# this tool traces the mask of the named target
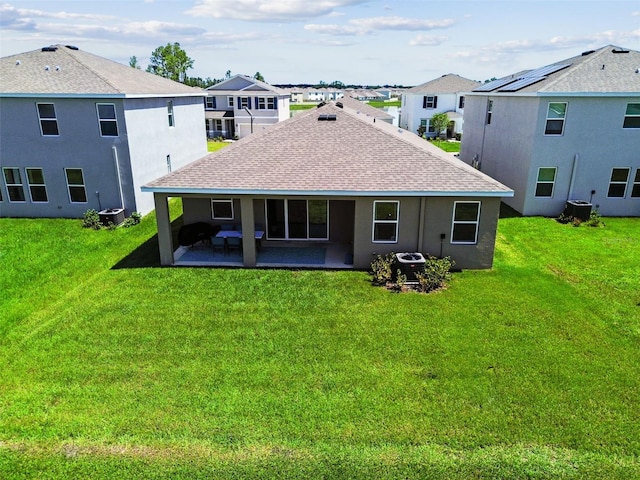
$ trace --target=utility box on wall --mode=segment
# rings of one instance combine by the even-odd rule
[[[124,221],[124,209],[120,208],[115,209],[108,209],[102,210],[98,213],[101,225],[108,226],[111,224],[116,226],[120,224]]]

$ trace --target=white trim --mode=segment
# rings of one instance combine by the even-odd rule
[[[558,167],[546,167],[538,167],[534,192],[534,198],[553,198],[554,193],[555,189],[555,184],[557,177],[557,173]],[[554,176],[553,181],[539,180],[540,174],[541,169],[554,169]],[[552,187],[551,191],[551,195],[546,195],[542,196],[537,194],[538,184],[548,184],[551,183]]]
[[[373,200],[372,223],[372,243],[381,244],[394,244],[398,243],[399,239],[399,233],[400,211],[399,213],[400,201],[398,200]],[[376,219],[376,205],[379,203],[396,203],[396,218],[393,220],[380,220]],[[375,230],[376,224],[395,224],[395,235],[394,233],[395,240],[375,240]]]
[[[19,167],[3,167],[2,170],[3,174],[3,178],[7,193],[7,201],[10,203],[26,203],[26,196],[24,192],[24,180],[22,179],[22,175]],[[8,170],[16,170],[20,179],[21,183],[17,184],[18,183],[10,183],[12,184],[7,183],[6,172]],[[22,192],[23,200],[12,200],[11,197],[9,187],[19,187],[21,188]]]
[[[88,203],[88,198],[86,188],[86,184],[84,176],[83,168],[73,167],[64,167],[65,175],[65,181],[67,186],[68,196],[70,204],[84,204]],[[72,201],[70,186],[77,187],[83,187],[85,192],[85,196],[86,200],[83,202]],[[82,174],[82,184],[72,184],[74,185],[69,184],[69,181],[67,173],[68,170],[80,170]]]
[[[329,218],[330,213],[329,206],[329,199],[288,198],[275,198],[269,197],[264,199],[265,219],[265,230],[267,240],[278,241],[328,241],[330,233],[329,231],[330,227]],[[310,237],[309,220],[309,200],[324,201],[326,206],[326,213],[327,237]],[[289,226],[289,200],[301,201],[305,201],[306,229],[306,238],[294,237],[290,237]],[[272,238],[269,234],[269,220],[267,204],[269,200],[282,201],[284,202],[284,237],[278,237]]]
[[[0,98],[77,98],[84,99],[88,98],[95,99],[119,99],[158,98],[189,97],[202,97],[207,96],[207,92],[196,92],[190,93],[168,93],[130,94],[82,93],[32,93],[28,92],[18,93],[1,93]]]
[[[558,137],[564,135],[564,129],[566,121],[568,109],[568,102],[547,102],[547,109],[544,127],[544,136],[553,136]],[[564,114],[562,118],[549,117],[549,114],[552,104],[565,104]],[[562,127],[560,133],[547,133],[547,126],[549,121],[558,121],[562,119]]]
[[[631,187],[632,185],[630,198],[640,198],[640,195],[633,195],[633,191],[637,185],[640,190],[640,167],[636,168],[636,172],[634,176],[633,175],[632,180]]]
[[[120,132],[117,120],[117,111],[115,103],[96,102],[96,110],[98,122],[100,137],[105,138],[115,138],[120,136]],[[102,130],[102,122],[115,122],[116,128],[116,135],[103,135]],[[109,118],[101,118],[99,106],[113,106],[114,117],[113,119]]]
[[[479,228],[481,207],[481,201],[455,201],[453,209],[451,225],[450,243],[454,245],[475,245],[477,244]],[[474,221],[466,220],[462,220],[456,221],[455,218],[456,212],[456,208],[459,203],[464,203],[469,204],[474,203],[478,205],[476,220]],[[471,225],[475,224],[476,228],[475,229],[474,242],[464,241],[454,241],[454,231],[457,224]]]
[[[607,189],[607,194],[606,198],[611,199],[622,199],[626,198],[627,190],[628,185],[631,171],[631,167],[612,167]],[[624,182],[620,181],[613,181],[613,174],[614,170],[627,170],[626,180]],[[612,185],[624,185],[624,191],[622,196],[610,196],[609,193]]]
[[[27,185],[31,202],[32,203],[49,203],[45,177],[44,176],[44,169],[40,167],[25,167],[25,178]],[[29,177],[28,170],[40,170],[43,180],[43,184],[31,184],[29,181]],[[45,201],[38,200],[34,200],[31,188],[32,186],[36,187],[40,187],[44,188],[46,199]]]
[[[60,137],[60,129],[57,117],[56,109],[55,108],[55,104],[51,102],[36,102],[36,107],[39,123],[41,134],[41,136],[46,137]],[[40,112],[39,105],[51,105],[53,108],[54,118],[44,118],[40,116]],[[57,134],[44,134],[42,126],[42,121],[55,122],[56,126]]]
[[[233,204],[233,199],[211,199],[211,216],[212,220],[234,220],[235,216]],[[215,214],[214,206],[214,202],[225,203],[229,203],[231,207],[231,216],[229,217],[216,217]]]

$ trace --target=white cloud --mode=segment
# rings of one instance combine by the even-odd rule
[[[336,8],[365,3],[369,0],[317,0],[312,2],[305,0],[198,0],[197,4],[185,12],[189,15],[262,22],[280,22],[297,21],[332,14]]]
[[[409,41],[409,46],[437,46],[442,44],[449,39],[445,36],[430,36],[421,34]]]
[[[388,30],[399,31],[425,31],[437,29],[445,29],[457,23],[452,19],[434,20],[422,20],[393,16],[388,17],[377,17],[353,19],[349,21],[347,25],[327,24],[309,24],[304,27],[306,30],[329,35],[363,35],[378,31]]]

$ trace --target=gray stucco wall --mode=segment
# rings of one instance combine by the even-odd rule
[[[30,98],[2,98],[0,112],[1,135],[0,148],[0,167],[18,167],[22,177],[26,201],[22,203],[12,203],[8,199],[4,176],[0,177],[3,200],[0,204],[0,216],[13,217],[80,217],[88,208],[98,209],[120,206],[120,201],[114,157],[112,146],[116,146],[119,152],[120,172],[124,185],[131,185],[132,181],[128,152],[127,131],[121,100],[114,99]],[[113,103],[116,107],[119,137],[101,137],[95,103]],[[82,168],[87,196],[87,203],[70,204],[64,168]],[[47,203],[32,203],[29,195],[25,172],[25,168],[43,168],[48,199]],[[54,103],[60,136],[45,136],[41,134],[36,103]],[[134,203],[133,189],[124,187],[125,201]]]
[[[636,171],[640,166],[640,130],[622,128],[627,103],[640,103],[640,99],[636,97],[608,96],[555,96],[551,97],[533,96],[485,96],[471,95],[466,98],[465,111],[465,127],[460,158],[470,165],[477,154],[481,164],[481,170],[514,190],[514,197],[503,200],[524,215],[555,216],[562,212],[567,200],[588,200],[605,216],[640,216],[640,198],[631,198],[631,188]],[[544,135],[549,102],[567,102],[567,109],[563,135]],[[613,167],[630,168],[630,175],[625,198],[606,198]],[[556,180],[552,197],[536,198],[535,193],[539,167],[557,167]],[[492,123],[486,126],[487,99],[493,99]],[[570,193],[572,174],[574,188]]]

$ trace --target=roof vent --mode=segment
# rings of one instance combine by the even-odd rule
[[[60,66],[56,66],[55,69],[56,71],[60,71],[61,69],[61,67]]]
[[[336,102],[336,106],[339,108],[343,108],[343,103],[341,102]]]
[[[629,51],[628,49],[618,48],[614,48],[613,50],[612,48],[612,53],[616,54],[621,53],[629,53]]]
[[[73,50],[78,50],[80,49],[76,46],[70,45],[65,45],[66,48]]]
[[[58,47],[54,46],[50,46],[48,47],[44,47],[40,50],[43,52],[53,52],[57,51]]]
[[[318,121],[336,121],[337,117],[335,114],[323,114],[318,116]]]
[[[50,66],[48,65],[47,64],[44,68],[45,71],[49,71],[50,70]]]
[[[322,101],[317,105],[317,108],[319,108],[327,104],[325,103],[327,102]]]
[[[581,56],[586,56],[591,54],[595,52],[595,50],[590,50],[582,52]]]
[[[21,61],[20,60],[16,60],[16,65],[21,65]]]

